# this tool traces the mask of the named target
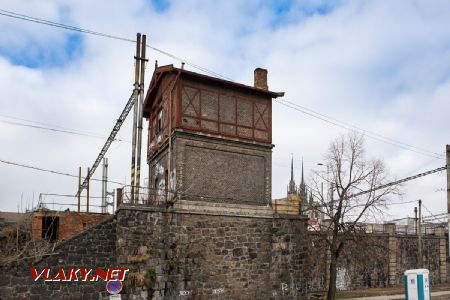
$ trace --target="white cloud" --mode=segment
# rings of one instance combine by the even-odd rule
[[[295,5],[281,17],[260,1],[172,1],[167,10],[160,13],[154,12],[149,2],[137,1],[112,4],[108,1],[57,1],[51,2],[31,1],[9,1],[2,3],[2,8],[131,38],[138,30],[148,34],[150,44],[244,83],[251,84],[253,69],[258,66],[269,68],[269,88],[278,91],[286,91],[286,99],[347,122],[409,144],[442,153],[450,138],[445,125],[447,113],[450,109],[450,25],[450,10],[445,2],[411,1],[344,1],[325,14],[307,14]],[[6,57],[6,49],[25,54],[28,49],[58,53],[55,48],[63,52],[67,31],[0,16],[0,84],[2,113],[77,129],[108,135],[132,90],[134,44],[92,36],[83,35],[81,52],[74,60],[58,66],[31,69],[13,64]],[[300,157],[304,156],[306,173],[321,160],[329,142],[344,130],[273,103],[273,136],[275,147],[273,155],[273,198],[284,196],[289,174],[290,152],[294,153],[297,162],[296,179],[299,180]],[[77,174],[78,166],[90,166],[103,144],[103,140],[58,134],[0,124],[2,144],[1,158]],[[41,192],[75,193],[77,180],[1,165],[1,210],[15,210],[22,192],[26,197]],[[416,171],[422,171],[444,165],[444,160],[437,161],[403,149],[368,139],[368,156],[383,157],[394,175],[400,178]],[[420,197],[433,212],[445,211],[445,193],[434,191],[446,184],[443,176],[433,175],[404,186],[406,201]],[[129,143],[114,144],[110,152],[110,178],[122,181],[129,176]],[[151,76],[154,60],[158,59],[160,64],[180,63],[151,50],[146,82]],[[393,208],[390,212],[401,217],[413,209],[407,205],[401,209]],[[120,133],[123,138],[130,139],[129,119]],[[101,189],[98,185],[93,192],[98,195]],[[273,19],[282,20],[274,25]]]

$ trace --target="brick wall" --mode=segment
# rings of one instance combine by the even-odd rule
[[[66,271],[68,267],[104,268],[107,267],[117,267],[115,248],[116,238],[116,227],[114,219],[110,219],[97,224],[92,228],[58,245],[50,255],[38,261],[34,261],[30,259],[15,263],[2,268],[0,278],[0,299],[88,299],[99,299],[100,295],[106,296],[105,282],[44,282],[43,280],[33,281],[30,271],[30,265],[40,270],[43,268],[50,268],[53,272],[60,267],[64,268]]]
[[[205,197],[208,202],[212,199],[238,203],[259,203],[263,205],[270,203],[271,157],[271,150],[267,147],[258,147],[226,141],[210,139],[206,137],[196,136],[181,136],[175,140],[177,152],[177,169],[179,170],[177,180],[182,193],[186,194],[188,199],[190,195],[199,195],[193,197],[197,200],[202,200],[199,196]]]
[[[149,175],[152,193],[164,192],[167,178],[171,181],[167,190],[174,191],[180,198],[200,201],[219,201],[231,203],[243,203],[261,205],[266,205],[270,203],[271,199],[271,146],[254,143],[247,143],[235,140],[226,140],[207,135],[189,133],[177,130],[174,135],[172,142],[172,155],[171,170],[168,170],[168,143],[161,147],[159,152],[155,153],[149,163]],[[152,190],[157,187],[157,191]]]
[[[32,227],[33,237],[38,240],[42,239],[42,235],[43,217],[58,217],[57,240],[61,241],[69,239],[74,236],[89,228],[91,228],[96,224],[110,217],[109,215],[94,213],[63,212],[63,211],[45,211],[41,212],[34,212],[32,215]]]
[[[271,199],[271,148],[267,147],[223,140],[206,137],[180,134],[175,140],[176,150],[177,186],[184,199],[203,200],[198,196],[203,196],[206,201],[218,201],[266,205],[270,203]]]

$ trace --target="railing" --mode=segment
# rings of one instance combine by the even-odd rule
[[[139,187],[139,193],[134,192],[134,202],[131,201],[131,186],[126,186],[118,190],[117,194],[118,202],[118,206],[125,204],[139,206],[164,206],[169,203],[173,203],[177,195],[173,192],[165,189],[150,189],[146,187]]]
[[[414,225],[397,225],[390,223],[383,224],[375,223],[359,223],[354,226],[355,231],[364,232],[368,234],[389,234],[389,233],[401,236],[410,236],[417,235],[418,233]],[[445,223],[428,223],[422,224],[422,235],[442,235],[448,230],[446,221]],[[316,224],[309,225],[309,229],[315,231],[325,231],[331,227],[330,220],[321,220]]]

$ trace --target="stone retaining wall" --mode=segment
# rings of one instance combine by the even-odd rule
[[[255,215],[246,215],[243,208],[240,214],[229,207],[206,212],[195,212],[191,205],[190,210],[176,209],[170,212],[154,209],[120,209],[117,214],[117,252],[120,264],[131,269],[131,280],[127,282],[123,299],[146,299],[150,297],[154,299],[217,299],[279,299],[286,297],[293,299],[300,298],[305,292],[303,285],[308,268],[308,237],[306,231],[306,219],[300,216],[280,217],[253,211]]]
[[[58,245],[50,255],[38,261],[28,260],[17,262],[1,269],[0,282],[0,299],[34,299],[38,300],[49,299],[89,299],[96,300],[102,297],[106,297],[105,282],[44,282],[43,280],[33,281],[30,270],[31,266],[40,270],[44,268],[51,268],[53,274],[60,267],[66,270],[70,267],[100,268],[111,267],[116,267],[116,254],[115,250],[116,236],[116,227],[114,219],[110,219],[96,225],[92,228]]]

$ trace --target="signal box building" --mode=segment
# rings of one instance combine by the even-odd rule
[[[62,254],[39,262],[40,266],[56,266],[60,258],[65,266],[102,267],[114,265],[129,269],[122,293],[124,299],[247,299],[305,299],[308,288],[311,267],[309,262],[310,244],[307,232],[307,217],[299,214],[279,214],[269,207],[271,199],[272,99],[283,94],[267,91],[267,71],[260,69],[255,70],[255,86],[247,86],[191,72],[171,66],[156,67],[144,104],[144,115],[150,123],[149,129],[148,160],[150,167],[150,203],[130,203],[125,201],[120,204],[113,219],[106,221],[65,243],[57,250]],[[76,293],[98,298],[99,293],[105,293],[104,283],[98,286],[77,284],[69,286],[55,284],[44,292],[46,296],[52,292],[70,296]],[[43,286],[32,281],[27,263],[20,271],[21,280],[14,281],[24,283],[24,297]],[[0,289],[0,295],[13,295],[14,289],[7,294]],[[99,244],[96,240],[102,240],[107,245]]]
[[[269,91],[267,84],[267,70],[257,68],[254,72],[254,86],[249,86],[184,70],[169,65],[156,68],[144,104],[143,116],[149,121],[148,142],[148,151],[150,199],[157,202],[170,201],[176,199],[245,204],[265,206],[271,204],[271,169],[272,137],[272,99],[284,94]]]

